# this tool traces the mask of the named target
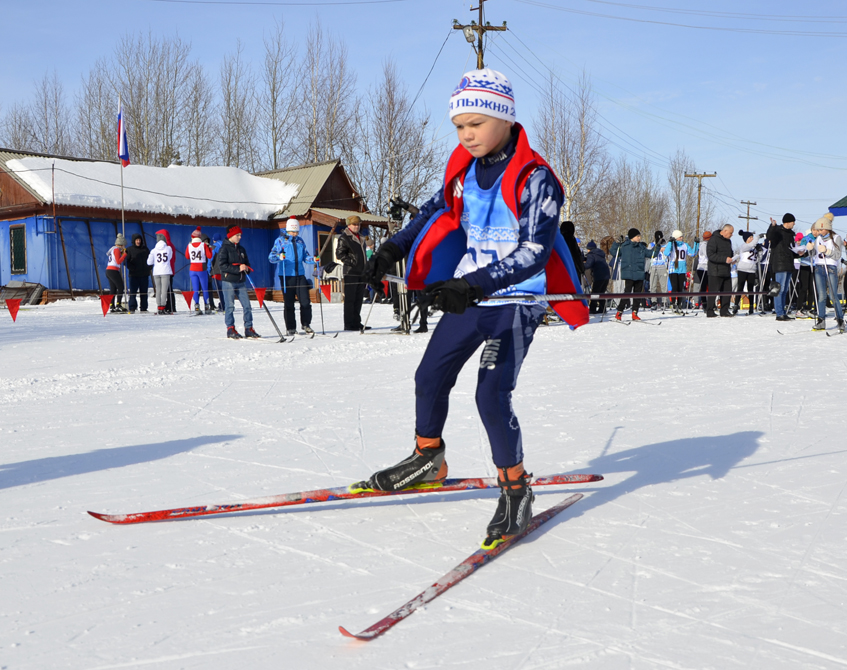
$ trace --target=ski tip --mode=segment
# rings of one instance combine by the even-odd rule
[[[119,523],[119,521],[115,519],[113,515],[104,514],[91,511],[86,512],[93,517],[99,520],[111,523]]]
[[[353,639],[364,641],[371,639],[370,637],[364,636],[359,635],[351,633],[346,629],[342,626],[338,626],[339,630],[343,636]]]

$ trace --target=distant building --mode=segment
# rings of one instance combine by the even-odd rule
[[[39,283],[53,291],[95,292],[109,286],[105,279],[106,255],[118,232],[124,232],[129,245],[133,234],[141,234],[150,248],[155,244],[155,231],[168,229],[177,255],[175,289],[189,290],[188,262],[183,256],[192,231],[199,225],[209,237],[224,236],[227,225],[237,225],[243,229],[243,241],[254,269],[251,277],[257,286],[273,287],[278,278],[267,256],[278,234],[279,224],[294,215],[302,222],[304,239],[313,253],[338,221],[355,212],[374,225],[385,225],[387,219],[368,215],[339,160],[255,175],[236,168],[172,166],[165,168],[131,165],[123,169],[123,196],[124,224],[121,215],[121,169],[119,163],[0,149],[0,286],[14,280]]]

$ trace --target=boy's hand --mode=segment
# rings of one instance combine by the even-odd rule
[[[436,282],[425,287],[424,295],[431,300],[433,307],[447,313],[463,314],[467,307],[475,305],[484,297],[482,287],[470,285],[464,278],[453,279]]]
[[[381,296],[385,296],[382,284],[382,280],[385,275],[403,256],[399,248],[388,240],[382,244],[377,252],[368,260],[365,271],[365,280],[370,287]]]

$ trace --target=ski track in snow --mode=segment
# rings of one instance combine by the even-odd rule
[[[536,512],[576,490],[587,496],[555,520],[373,642],[348,642],[337,633],[338,624],[359,631],[394,610],[476,550],[496,502],[496,490],[337,502],[134,526],[112,526],[88,517],[86,509],[117,513],[224,502],[347,484],[408,455],[414,443],[414,373],[430,335],[341,335],[287,343],[227,341],[221,318],[103,316],[97,300],[34,307],[0,323],[0,446],[0,539],[0,668],[277,668],[366,669],[473,668],[531,670],[556,668],[827,669],[847,666],[847,498],[844,494],[843,373],[827,365],[796,365],[815,335],[784,339],[764,317],[721,320],[667,318],[663,328],[632,329],[599,322],[573,332],[559,325],[539,329],[514,394],[530,472],[600,472],[606,480],[582,486],[537,489]],[[492,476],[487,439],[474,404],[476,369],[473,358],[456,382],[445,432],[451,476]],[[847,338],[822,338],[813,359],[841,360]],[[380,333],[394,326],[389,305],[376,305],[370,320]],[[341,305],[323,305],[329,332],[341,324]],[[264,312],[254,311],[257,330],[272,332]]]

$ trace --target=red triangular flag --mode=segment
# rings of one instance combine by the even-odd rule
[[[259,307],[262,308],[265,294],[267,288],[262,288],[254,287],[254,291],[256,295],[257,299],[259,303]]]
[[[328,302],[331,302],[331,285],[327,284],[328,285],[320,285],[320,289]]]
[[[22,299],[6,299],[6,305],[14,322],[16,318],[20,305]]]
[[[183,291],[182,294],[186,302],[189,309],[190,311],[191,307],[191,302],[193,298],[194,293],[193,289],[192,291]]]
[[[112,300],[114,296],[110,294],[100,295],[101,305],[104,318],[109,310]]]

